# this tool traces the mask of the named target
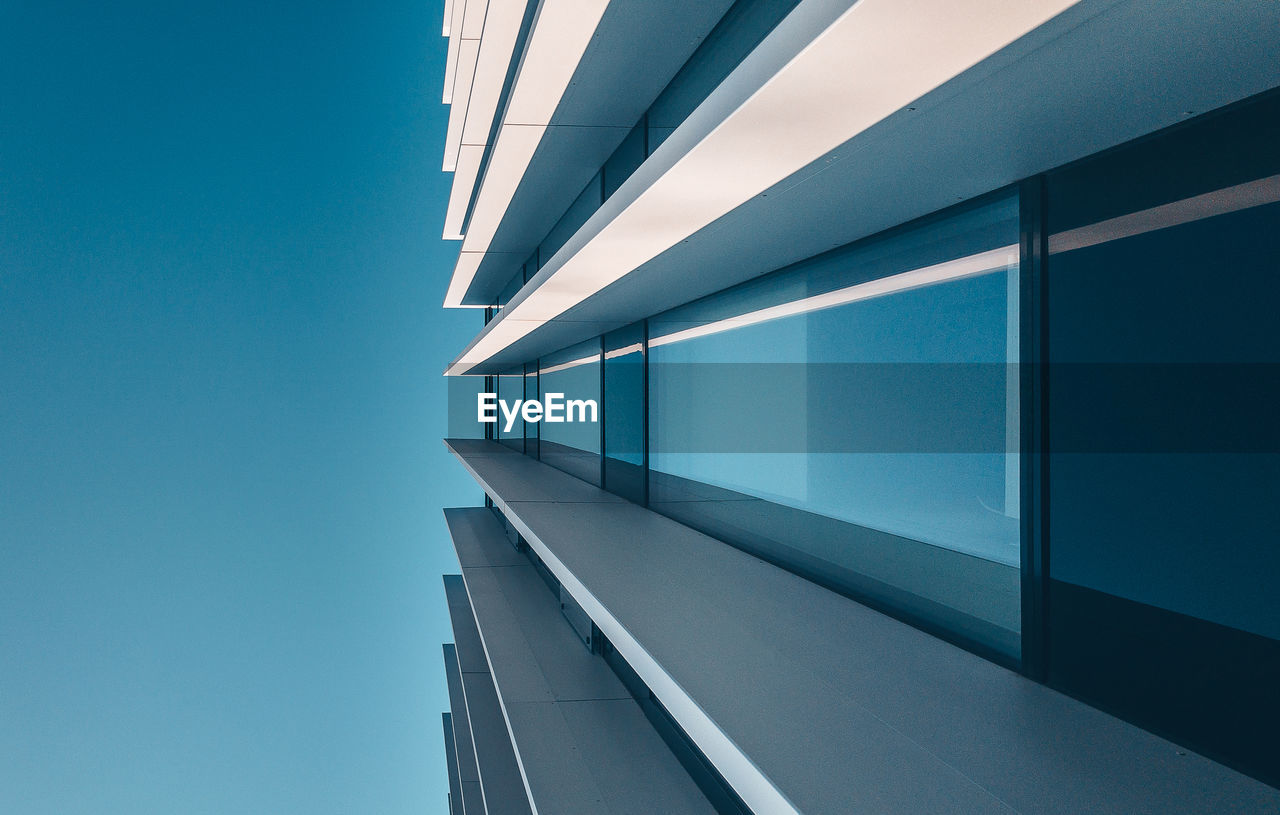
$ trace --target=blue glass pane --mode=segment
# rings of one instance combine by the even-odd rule
[[[541,422],[540,456],[543,461],[599,486],[601,477],[601,424],[599,420],[599,407],[601,400],[601,342],[597,339],[570,348],[543,359],[540,366],[539,380],[543,398],[547,399],[549,394],[560,394],[566,404],[571,400],[595,402],[596,408],[586,414],[595,421]],[[572,413],[574,420],[583,416],[585,407]]]
[[[462,438],[473,439],[485,438],[486,425],[478,421],[477,400],[480,395],[488,391],[488,378],[484,376],[452,376],[447,378],[448,420],[448,437],[458,439]]]
[[[499,410],[495,427],[495,436],[502,443],[519,451],[524,452],[524,421],[518,413],[513,416],[509,429],[507,416]],[[518,400],[524,400],[524,373],[522,368],[506,372],[498,376],[498,399],[510,406],[514,406]]]
[[[649,499],[652,507],[737,545],[977,646],[1016,657],[1020,641],[1020,494],[1017,373],[1019,316],[1017,199],[1012,195],[925,225],[828,254],[653,318],[649,323]]]
[[[1274,583],[1280,567],[1280,446],[1275,415],[1280,386],[1280,274],[1280,95],[1272,93],[1052,173],[1046,177],[1049,382],[1049,683],[1274,785],[1280,784],[1280,753],[1274,746],[1280,723],[1280,596]]]
[[[642,323],[606,335],[604,339],[604,401],[605,439],[604,488],[642,504],[645,496],[644,466],[645,462],[645,329]]]
[[[506,306],[522,287],[526,279],[523,267],[516,270],[514,274],[498,295],[497,304],[500,308]]]
[[[523,400],[527,402],[535,402],[540,399],[539,388],[538,369],[536,363],[525,365]],[[539,454],[539,438],[541,425],[541,421],[524,421],[525,453],[536,458]]]

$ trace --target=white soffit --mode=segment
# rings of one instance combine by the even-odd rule
[[[478,269],[481,261],[483,258],[483,253],[460,253],[455,270],[455,275],[459,274],[463,274],[469,277],[473,277]],[[488,306],[478,305],[468,305],[458,304],[456,308],[485,308]]]
[[[470,100],[462,133],[461,144],[482,145],[487,143],[508,69],[511,63],[528,0],[489,0],[470,95]]]
[[[519,75],[513,88],[504,121],[519,124],[548,124],[572,78],[609,4],[609,0],[542,0],[527,43]]]
[[[487,0],[466,0],[460,28],[460,41],[449,120],[447,125],[443,171],[455,170],[464,125],[471,102],[471,97],[481,39],[488,5]]]
[[[454,5],[454,0],[445,0],[443,14],[443,19],[442,36],[446,37],[450,36],[453,9]]]
[[[451,4],[447,36],[449,37],[447,49],[445,75],[442,102],[447,105],[452,103],[461,41],[462,19],[465,10],[466,0],[450,0]]]
[[[486,252],[558,105],[587,49],[610,0],[542,0],[528,37],[519,69],[511,90],[505,113],[473,211],[458,261],[444,303],[445,307],[459,307],[479,265],[481,255]],[[468,200],[475,179],[466,189]],[[455,195],[459,180],[455,177]]]
[[[479,245],[488,247],[507,208],[547,128],[543,125],[503,125],[500,129],[470,222],[462,245],[443,306],[453,308],[465,307],[462,301],[486,253],[485,249],[475,250],[468,247]],[[458,227],[466,211],[459,214]],[[451,191],[450,206],[453,206],[454,196]],[[498,203],[495,198],[505,199]]]
[[[456,170],[461,143],[462,130],[468,108],[479,46],[479,40],[461,39],[459,49],[459,54],[454,85],[454,91],[446,131],[445,147],[442,168],[446,172],[451,172]]]
[[[450,157],[450,146],[456,144],[454,175],[443,233],[444,239],[461,239],[463,226],[478,176],[481,158],[462,160],[461,156],[478,148],[481,157],[487,144],[508,70],[514,55],[527,0],[490,0],[487,5],[482,37],[479,41],[465,40],[462,48],[475,41],[477,49],[465,110],[456,103],[450,115],[445,158],[446,166]],[[458,128],[455,134],[455,113]]]
[[[891,114],[1000,50],[1075,4],[1076,0],[859,0],[717,123],[696,112],[651,157],[661,175],[642,188],[654,173],[637,172],[614,196],[621,204],[604,206],[541,272],[544,283],[506,308],[501,320],[490,324],[450,368],[449,373],[463,373]],[[713,109],[720,94],[740,93],[734,75],[752,68],[749,57],[701,106]],[[786,29],[790,16],[757,50],[768,49],[772,38],[795,36]]]
[[[478,173],[484,150],[483,146],[464,145],[460,148],[454,176],[454,183],[446,210],[443,234],[443,240],[461,240],[463,236],[461,230],[469,200],[470,183],[464,179],[474,180]],[[468,194],[462,194],[460,190],[464,185]]]

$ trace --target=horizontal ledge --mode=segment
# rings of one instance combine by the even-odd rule
[[[459,575],[448,575],[444,577],[446,597],[455,638],[456,661],[453,667],[464,698],[464,712],[467,717],[484,804],[478,811],[503,813],[507,815],[528,815],[532,812],[515,756],[513,747],[463,581]],[[464,789],[464,807],[467,812],[472,812],[473,798],[468,798]],[[455,706],[454,715],[455,726],[459,715]]]
[[[507,305],[512,317],[547,322],[575,307],[898,111],[983,61],[1075,4],[1075,0],[1026,0],[1015,8],[995,0],[918,0],[906,5],[895,0],[812,0],[799,4],[647,159],[545,265],[530,288]],[[521,331],[483,332],[456,360],[462,366],[479,365],[535,329],[526,321]]]
[[[922,813],[990,812],[1057,813],[1197,813],[1207,811],[1269,811],[1280,807],[1280,792],[950,644],[498,444],[479,440],[454,440],[446,444],[622,653],[745,802],[758,811]]]
[[[538,812],[563,813],[603,811],[714,815],[714,810],[662,740],[620,680],[602,658],[590,652],[576,634],[531,562],[510,544],[497,517],[487,508],[445,509],[445,514],[494,680],[531,799]]]
[[[464,248],[475,251],[518,246],[522,257],[528,257],[653,101],[730,7],[730,0],[703,0],[695,4],[672,0],[542,0],[537,11],[483,176],[478,183],[474,204],[465,229]],[[446,307],[493,298],[515,271],[459,265],[452,274],[445,300]],[[646,42],[641,54],[633,48],[636,41]],[[644,60],[639,71],[634,60]]]
[[[886,63],[862,72],[846,57],[829,73],[858,88],[838,88],[822,81],[776,100],[778,116],[738,131],[740,140],[695,162],[685,160],[733,134],[732,127],[704,136],[705,119],[729,122],[732,88],[748,85],[734,73],[645,162],[467,346],[452,367],[454,373],[489,373],[588,339],[581,324],[596,320],[613,329],[709,294],[1184,121],[1190,111],[1209,112],[1274,87],[1276,19],[1271,3],[1255,2],[1215,5],[1084,0],[916,99],[901,95],[901,106],[859,131],[852,127],[845,142],[697,230],[716,211],[704,197],[721,201],[745,169],[778,164],[772,146],[792,144],[773,130],[822,116],[829,107],[857,108],[858,93],[894,95],[896,72]],[[888,15],[889,9],[864,0],[853,7],[847,21],[875,8]],[[912,57],[929,50],[913,39],[900,50]],[[813,105],[813,97],[824,92],[844,105]],[[965,3],[952,6],[982,17],[982,3]],[[910,24],[927,27],[929,15],[916,12]],[[514,317],[523,322],[502,329]]]

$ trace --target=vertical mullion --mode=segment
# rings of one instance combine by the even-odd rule
[[[486,375],[484,383],[485,393],[496,393],[496,388],[493,384],[495,378],[490,375]],[[483,427],[486,441],[494,439],[495,435],[494,431],[495,425],[491,423],[486,423]]]
[[[600,396],[599,400],[600,438],[599,482],[601,489],[608,489],[605,485],[605,459],[606,451],[605,444],[606,440],[605,423],[607,419],[605,411],[607,402],[605,395],[605,353],[606,347],[605,338],[603,333],[600,337]]]
[[[1020,347],[1019,372],[1020,390],[1021,558],[1022,620],[1021,669],[1026,676],[1043,682],[1047,678],[1048,666],[1048,447],[1047,385],[1048,377],[1047,293],[1044,176],[1035,176],[1022,182],[1020,190]]]
[[[641,471],[643,487],[643,506],[649,507],[649,383],[649,322],[646,318],[641,324],[642,334],[641,348],[642,360],[642,462]]]

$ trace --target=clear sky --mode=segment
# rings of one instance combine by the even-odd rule
[[[439,714],[446,702],[439,644],[451,639],[439,574],[456,569],[439,508],[479,503],[481,492],[444,450],[443,366],[480,326],[475,311],[446,313],[439,308],[458,245],[439,240],[449,177],[440,171],[446,107],[440,103],[444,58],[440,1],[262,3],[233,0],[78,2],[10,0],[0,8],[0,811],[6,815],[444,813],[446,787]]]

